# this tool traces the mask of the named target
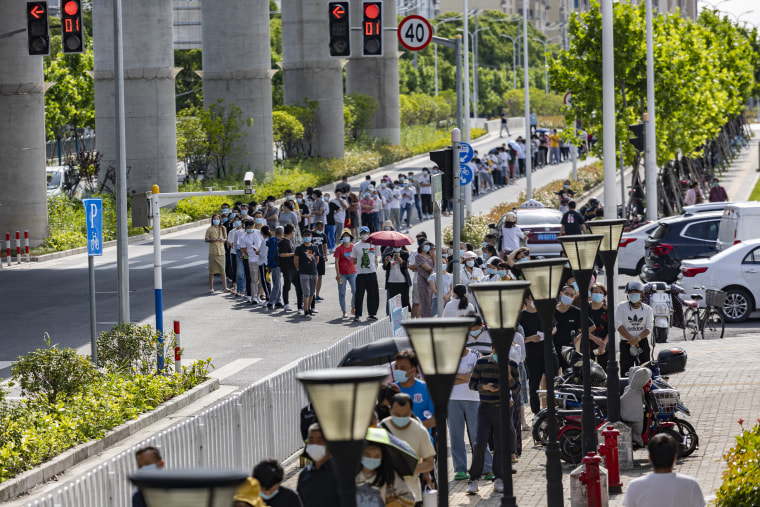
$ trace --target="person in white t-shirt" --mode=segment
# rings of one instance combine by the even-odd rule
[[[525,240],[525,235],[517,224],[517,217],[515,213],[510,211],[505,216],[504,224],[501,229],[501,252],[511,252],[520,248],[521,240]]]
[[[453,275],[446,270],[443,272],[442,285],[442,289],[443,307],[450,301],[452,295],[453,281]],[[431,291],[433,295],[432,300],[432,315],[434,316],[438,314],[438,309],[437,302],[438,298],[437,289],[437,273],[433,272],[428,278],[427,282],[431,288]]]
[[[376,315],[379,307],[379,289],[377,277],[377,260],[380,253],[380,249],[371,244],[367,243],[370,232],[368,227],[362,226],[359,231],[361,240],[354,244],[351,254],[353,261],[356,266],[357,278],[356,276],[355,315],[354,322],[359,321],[362,315],[365,292],[367,296],[367,305],[368,321],[377,321]]]
[[[648,443],[649,460],[653,467],[653,473],[635,479],[628,485],[623,501],[623,507],[702,507],[706,505],[703,493],[697,480],[689,476],[672,472],[677,459],[678,444],[674,438],[668,434],[661,433],[654,436]]]
[[[620,376],[627,376],[629,369],[636,364],[641,364],[650,360],[650,352],[649,337],[653,331],[654,324],[653,309],[648,305],[644,304],[641,300],[644,288],[641,282],[634,280],[626,284],[627,301],[619,302],[615,312],[615,326],[620,337],[619,352]]]
[[[466,287],[469,294],[469,284],[480,282],[486,280],[486,276],[481,269],[475,266],[475,260],[478,255],[471,251],[467,251],[461,256],[465,266],[461,269],[460,276],[460,282]]]
[[[453,291],[453,298],[445,305],[442,317],[458,317],[474,315],[475,313],[475,309],[472,303],[470,303],[467,294],[467,288],[462,284],[454,286]]]
[[[469,348],[464,348],[460,361],[454,385],[449,399],[447,424],[448,423],[455,480],[468,480],[467,456],[465,442],[465,424],[467,428],[467,435],[471,444],[475,442],[475,432],[477,424],[477,415],[479,404],[479,394],[469,388],[470,374],[480,354]],[[485,456],[484,472],[486,475],[492,472],[492,454],[486,451]]]
[[[401,210],[400,221],[403,222],[405,216],[406,224],[407,233],[412,223],[412,211],[415,200],[415,187],[407,182],[402,183],[401,196]]]
[[[389,205],[390,219],[393,223],[394,230],[400,230],[401,226],[400,222],[401,208],[400,210],[402,197],[398,182],[396,182],[394,188],[391,189],[389,196]]]
[[[431,218],[433,213],[432,198],[432,184],[429,168],[424,168],[421,176],[419,180],[420,191],[420,195],[422,206],[422,210],[423,220]]]

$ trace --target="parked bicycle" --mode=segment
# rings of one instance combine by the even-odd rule
[[[684,314],[684,319],[685,323],[683,331],[685,340],[689,339],[694,340],[698,334],[704,339],[719,339],[723,338],[725,329],[724,318],[722,312],[726,296],[726,292],[707,288],[703,286],[696,286],[695,290],[705,290],[705,298],[700,294],[690,294],[691,299],[683,301],[686,308]],[[705,301],[705,308],[700,308],[699,303],[703,298]]]

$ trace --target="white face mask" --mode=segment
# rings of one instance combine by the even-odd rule
[[[311,459],[316,462],[322,461],[326,455],[327,450],[326,447],[327,446],[315,444],[308,444],[306,447],[306,452]]]
[[[369,235],[365,234],[362,234],[361,237],[362,240],[365,241],[367,240]]]

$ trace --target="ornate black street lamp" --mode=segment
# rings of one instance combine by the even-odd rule
[[[139,488],[148,507],[229,507],[233,502],[233,497],[238,486],[245,482],[249,472],[198,468],[200,469],[146,470],[141,470],[129,476],[129,480]]]

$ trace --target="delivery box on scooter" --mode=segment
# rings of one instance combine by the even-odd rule
[[[672,347],[659,352],[657,360],[661,375],[667,375],[685,371],[687,359],[687,354],[684,349],[676,347]]]

